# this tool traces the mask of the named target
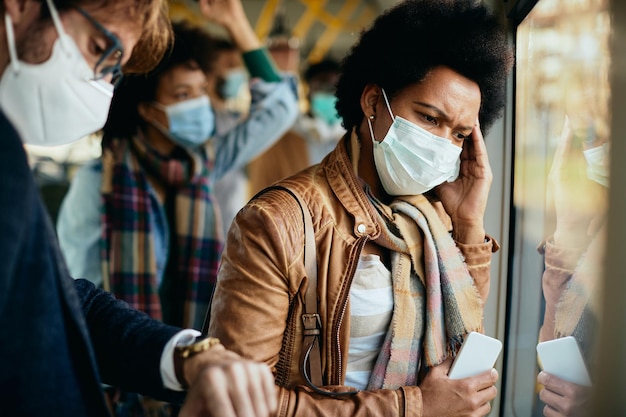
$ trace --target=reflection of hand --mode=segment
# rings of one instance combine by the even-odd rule
[[[606,208],[606,189],[598,184],[588,179],[586,175],[586,163],[581,149],[572,149],[572,130],[567,116],[560,140],[556,149],[551,169],[548,177],[549,187],[556,214],[556,229],[554,235],[554,241],[557,246],[578,247],[585,247],[588,243],[590,238],[594,235],[599,224],[599,219],[604,215]]]
[[[266,417],[275,412],[277,405],[277,395],[273,377],[269,369],[266,365],[244,360],[233,352],[225,350],[223,346],[219,345],[192,357],[184,364],[186,377],[191,383],[184,405],[179,415],[183,417],[208,416],[223,417]]]
[[[485,236],[483,224],[483,219],[486,208],[487,200],[493,177],[482,133],[477,121],[471,134],[464,144],[461,156],[461,163],[459,177],[454,182],[442,184],[436,188],[436,192],[452,221],[456,240],[462,243],[483,243]]]
[[[246,16],[241,0],[199,0],[199,7],[202,14],[205,18],[226,28],[234,42],[243,53],[260,47],[260,43]]]
[[[543,385],[544,387],[539,394],[540,399],[546,404],[543,411],[544,416],[549,417],[570,417],[583,416],[587,415],[585,407],[589,400],[592,388],[579,385],[565,381],[545,372],[540,372],[537,378],[537,382]]]
[[[491,408],[490,402],[498,394],[495,385],[499,375],[495,369],[483,373],[474,377],[456,380],[449,379],[447,375],[452,362],[451,358],[440,365],[432,368],[428,373],[420,386],[422,392],[424,417],[435,417],[452,415],[457,416],[475,417],[488,415]]]

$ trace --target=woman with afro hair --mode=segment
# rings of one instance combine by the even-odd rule
[[[321,163],[301,172],[260,193],[239,213],[230,229],[210,313],[209,335],[219,338],[225,346],[250,359],[265,362],[274,369],[280,416],[482,416],[488,414],[496,392],[497,371],[491,370],[470,378],[451,380],[447,374],[452,360],[470,331],[483,331],[483,311],[489,288],[491,255],[499,245],[485,233],[483,220],[492,174],[482,134],[499,116],[505,102],[505,83],[514,57],[496,17],[477,1],[410,0],[400,3],[377,18],[345,57],[336,91],[338,112],[348,133]],[[312,274],[305,269],[306,234],[301,207],[290,191],[301,198],[303,210],[310,212],[316,252],[317,284],[312,303],[307,296]]]

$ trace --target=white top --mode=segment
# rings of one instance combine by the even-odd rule
[[[391,273],[382,262],[378,255],[366,254],[360,257],[356,272],[349,292],[350,312],[350,336],[346,377],[345,384],[359,389],[366,388],[390,325],[393,309],[393,293]]]

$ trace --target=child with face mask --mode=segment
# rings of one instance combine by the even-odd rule
[[[497,18],[478,2],[443,2],[439,0],[409,0],[400,3],[377,18],[344,59],[336,91],[336,110],[348,132],[320,163],[278,183],[299,194],[312,218],[312,232],[316,248],[317,286],[313,289],[303,256],[309,253],[301,207],[285,189],[270,188],[250,201],[237,215],[229,232],[210,315],[209,333],[246,357],[264,362],[275,369],[275,380],[280,389],[279,415],[290,416],[400,416],[487,415],[496,391],[496,369],[462,380],[450,380],[446,373],[468,332],[482,330],[483,307],[489,291],[491,255],[499,245],[484,232],[483,218],[492,177],[482,133],[495,121],[503,107],[507,74],[512,64],[512,53]],[[319,361],[313,361],[308,339],[319,331]],[[303,329],[315,310],[314,328]]]
[[[61,208],[58,224],[59,239],[72,275],[86,277],[153,317],[172,324],[201,328],[216,279],[223,241],[219,210],[212,195],[212,183],[229,171],[243,165],[252,157],[270,146],[292,123],[297,114],[296,97],[290,79],[279,76],[267,54],[256,40],[238,0],[212,4],[201,2],[207,19],[219,15],[241,50],[254,80],[252,88],[253,99],[249,116],[226,132],[216,133],[215,113],[208,94],[207,74],[212,68],[211,38],[202,30],[183,23],[174,24],[174,43],[171,50],[151,74],[125,78],[117,89],[103,136],[103,157],[82,168],[77,174]],[[225,8],[217,14],[216,7]]]

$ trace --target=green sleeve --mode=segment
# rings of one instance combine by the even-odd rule
[[[252,79],[257,77],[269,82],[276,82],[282,79],[266,48],[261,48],[243,53],[243,59]]]

